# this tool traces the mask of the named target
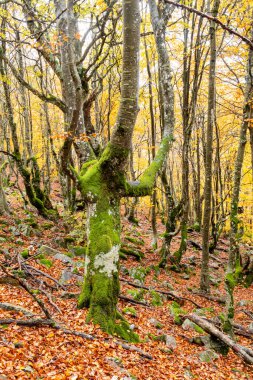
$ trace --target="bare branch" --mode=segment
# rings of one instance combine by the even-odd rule
[[[246,44],[250,46],[251,49],[253,49],[253,42],[248,38],[242,35],[225,24],[217,18],[209,15],[196,9],[186,5],[172,1],[173,0],[163,0],[166,2],[165,3],[173,5],[179,8],[184,9],[201,17],[209,20],[214,22],[218,25],[224,30],[228,32],[228,33],[236,36],[246,43]]]

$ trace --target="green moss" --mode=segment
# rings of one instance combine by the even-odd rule
[[[162,342],[166,342],[166,335],[164,334],[159,335],[155,335],[151,333],[147,335],[154,341]]]
[[[29,251],[30,250],[26,249],[21,252],[21,256],[26,259],[27,259],[29,255]]]
[[[80,173],[80,176],[86,175],[85,174],[90,167],[97,163],[97,160],[90,160],[92,161],[85,162],[82,166]]]
[[[83,196],[89,196],[94,197],[94,200],[98,197],[101,192],[101,176],[100,167],[97,161],[95,161],[88,169],[83,176],[79,177],[79,182],[80,190]]]
[[[88,247],[77,246],[73,246],[71,247],[70,248],[71,252],[76,256],[84,256],[86,254],[87,248]]]
[[[179,264],[181,261],[183,255],[187,248],[187,227],[186,223],[182,223],[181,228],[181,241],[179,249],[175,252],[173,256],[173,261],[174,259],[175,264]]]
[[[165,137],[162,141],[160,147],[160,148],[155,158],[152,162],[151,165],[147,168],[143,174],[140,179],[140,185],[138,186],[142,187],[142,186],[149,189],[151,193],[153,188],[156,176],[164,161],[165,156],[168,150],[169,145],[170,141],[169,137]]]
[[[52,222],[43,222],[45,223],[41,223],[41,227],[45,230],[48,230],[52,228],[53,226],[54,228],[54,223]]]
[[[40,263],[48,268],[51,268],[53,266],[53,262],[51,260],[45,259],[40,259]]]
[[[27,218],[26,220],[25,218],[25,223],[29,225],[34,228],[38,227],[38,225],[37,221],[32,218]]]
[[[229,287],[230,289],[234,289],[236,285],[237,282],[236,277],[234,274],[235,273],[227,273],[226,278],[225,276],[225,281]]]
[[[182,321],[181,316],[186,314],[186,313],[180,306],[176,301],[173,301],[170,306],[170,312],[174,319],[174,322],[179,325],[183,324],[182,323]]]
[[[150,291],[151,298],[152,296],[151,303],[154,306],[162,306],[163,304],[163,300],[161,295],[155,291],[153,290]]]
[[[19,277],[21,278],[25,278],[26,276],[25,272],[22,270],[14,270],[13,273]]]
[[[193,323],[193,327],[195,331],[201,334],[205,333],[204,332],[204,330],[199,326],[197,324]]]
[[[139,301],[143,300],[144,298],[144,294],[145,296],[146,292],[144,289],[139,289],[133,290],[135,289],[130,289],[126,291],[128,292],[127,293],[132,296],[133,299]]]
[[[125,239],[133,243],[134,244],[144,246],[145,242],[144,244],[144,240],[135,238],[128,236],[124,237],[127,238]]]
[[[135,309],[132,307],[127,307],[123,309],[123,313],[126,314],[128,314],[135,317],[137,316],[137,312],[136,309]]]

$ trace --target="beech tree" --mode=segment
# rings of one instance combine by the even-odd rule
[[[139,338],[130,330],[127,322],[123,321],[116,308],[119,291],[119,277],[118,273],[119,265],[120,231],[120,198],[125,197],[137,197],[151,194],[158,172],[162,167],[172,139],[171,132],[167,123],[164,128],[162,141],[155,158],[150,165],[144,172],[138,181],[133,182],[127,181],[125,173],[131,148],[131,141],[138,110],[139,47],[140,39],[140,16],[138,0],[123,0],[123,52],[121,100],[115,127],[110,141],[99,159],[86,162],[79,173],[76,173],[81,193],[88,204],[88,245],[85,266],[85,279],[79,301],[79,307],[89,307],[88,319],[101,325],[102,329],[112,334],[115,333],[129,340],[135,340]],[[164,86],[168,85],[164,80]]]

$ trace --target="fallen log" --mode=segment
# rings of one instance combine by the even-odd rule
[[[241,357],[249,364],[253,364],[253,351],[234,342],[229,336],[222,332],[216,327],[208,321],[206,319],[202,318],[201,317],[194,314],[190,314],[182,317],[185,319],[188,319],[195,323],[208,333],[214,336],[223,342],[228,346],[233,349],[234,352]]]

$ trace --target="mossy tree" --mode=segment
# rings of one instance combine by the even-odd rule
[[[120,233],[120,198],[125,197],[137,197],[151,194],[157,174],[163,164],[172,139],[170,129],[165,127],[161,144],[154,160],[144,172],[138,181],[131,182],[126,179],[125,173],[131,148],[131,142],[138,109],[139,48],[140,38],[140,16],[138,0],[123,0],[123,56],[121,100],[116,123],[111,139],[99,159],[92,160],[84,164],[80,173],[76,173],[80,191],[88,204],[88,243],[85,267],[85,279],[79,301],[79,307],[89,307],[88,319],[100,325],[105,332],[116,334],[130,341],[138,340],[138,336],[131,331],[127,323],[119,314],[116,308],[119,292],[119,277],[118,273],[119,265]]]

